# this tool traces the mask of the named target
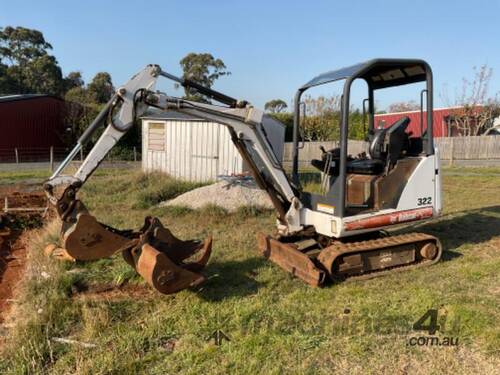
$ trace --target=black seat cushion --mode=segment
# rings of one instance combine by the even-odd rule
[[[347,163],[347,173],[359,174],[376,175],[381,174],[384,170],[385,164],[382,160],[368,159],[362,159],[360,160],[354,160]]]

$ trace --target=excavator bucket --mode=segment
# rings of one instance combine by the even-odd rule
[[[68,228],[63,234],[63,246],[71,257],[77,260],[89,261],[109,257],[117,252],[122,251],[135,245],[138,239],[133,238],[128,238],[119,232],[100,223],[93,216],[86,213],[82,213],[77,216],[76,223]]]
[[[205,241],[193,240],[184,241],[177,238],[166,228],[161,223],[158,218],[146,217],[144,226],[138,231],[124,230],[118,230],[100,223],[84,209],[77,215],[75,224],[63,226],[62,240],[65,252],[71,259],[88,261],[108,257],[120,251],[124,258],[149,284],[160,292],[166,294],[174,293],[189,287],[193,287],[202,283],[206,279],[200,272],[208,262],[211,253],[212,241],[210,236]]]
[[[211,255],[212,241],[211,235],[205,241],[191,240],[183,241],[177,238],[155,218],[148,217],[139,237],[138,244],[132,248],[123,252],[124,259],[153,287],[164,294],[171,294],[190,287],[194,287],[205,281],[205,277],[199,273],[206,265]]]

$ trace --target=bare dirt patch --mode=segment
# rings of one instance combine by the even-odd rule
[[[4,185],[0,187],[0,243],[0,324],[4,322],[5,317],[14,299],[14,291],[16,286],[21,279],[24,271],[26,259],[26,245],[24,240],[25,236],[30,229],[41,226],[43,215],[47,212],[41,209],[47,206],[46,199],[42,191],[37,191],[30,185],[25,186],[19,185]]]
[[[8,236],[2,236],[3,241],[0,246],[0,323],[3,323],[4,319],[4,315],[7,311],[9,306],[13,301],[13,290],[22,276],[23,271],[26,258],[26,248],[20,235],[21,231],[15,231]]]
[[[74,290],[73,298],[85,300],[100,301],[104,300],[109,301],[113,301],[131,299],[137,299],[146,300],[150,298],[157,298],[158,294],[147,286],[143,285],[124,284],[122,285],[100,284],[86,287],[81,290]]]

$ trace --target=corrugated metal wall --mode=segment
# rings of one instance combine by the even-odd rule
[[[37,148],[42,147],[47,148],[51,146],[58,147],[64,146],[62,137],[64,133],[64,101],[56,98],[48,96],[28,99],[0,102],[0,149],[29,148]]]
[[[143,157],[142,166],[144,171],[151,171],[156,170],[165,172],[177,178],[193,181],[208,181],[215,180],[218,175],[236,173],[242,173],[244,168],[241,156],[232,143],[229,132],[225,126],[216,123],[196,120],[147,120],[142,120]]]
[[[407,129],[407,133],[411,131],[414,137],[418,137],[421,135],[420,124],[420,111],[411,111],[407,112],[394,113],[382,114],[375,114],[375,125],[377,128],[380,121],[385,121],[385,127],[389,126],[404,116],[408,116],[411,121]],[[446,117],[450,115],[451,111],[448,107],[443,109],[435,109],[433,112],[433,137],[444,137],[448,136],[448,130],[446,122]],[[424,118],[423,125],[424,132],[427,126],[426,110],[423,113]]]

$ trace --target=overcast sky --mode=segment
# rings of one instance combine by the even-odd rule
[[[361,1],[167,1],[95,1],[12,1],[0,0],[0,26],[23,26],[40,30],[54,47],[53,51],[65,74],[78,69],[88,81],[98,70],[111,72],[115,85],[121,84],[148,63],[156,63],[174,74],[180,74],[179,60],[189,52],[209,52],[224,61],[233,75],[219,79],[215,88],[229,95],[250,101],[261,108],[269,99],[280,98],[289,103],[298,87],[319,73],[377,57],[413,57],[426,59],[434,69],[436,107],[446,105],[440,94],[446,90],[452,100],[455,92],[461,88],[462,77],[472,75],[473,67],[488,64],[494,71],[490,92],[500,92],[500,0],[484,1],[383,1],[379,0]],[[392,102],[414,99],[418,102],[418,90],[393,90],[378,97],[378,108],[382,109]],[[335,94],[338,86],[317,93]]]

